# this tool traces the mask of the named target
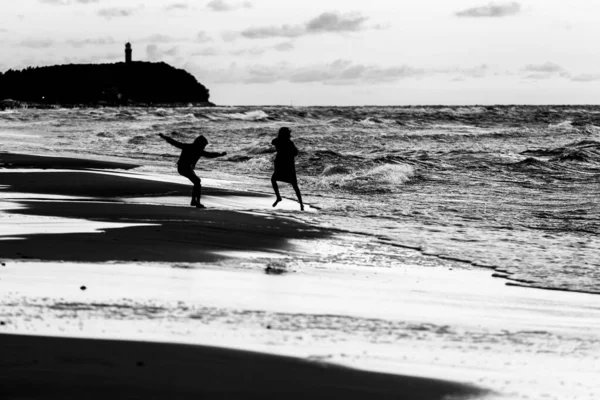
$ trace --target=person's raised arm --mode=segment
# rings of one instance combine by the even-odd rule
[[[182,149],[184,146],[184,144],[176,140],[161,133],[160,132],[159,136],[170,144],[178,148]]]
[[[228,153],[224,152],[210,152],[203,150],[201,154],[203,157],[210,158],[215,158],[219,157],[224,156]]]

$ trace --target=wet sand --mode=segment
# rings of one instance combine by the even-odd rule
[[[4,399],[26,398],[31,399],[105,399],[110,397],[122,399],[175,399],[202,398],[237,399],[242,398],[285,399],[387,399],[394,398],[427,399],[443,399],[451,395],[463,397],[479,391],[464,385],[430,379],[363,372],[358,370],[292,358],[245,351],[204,346],[147,342],[12,335],[0,335],[0,350],[2,354],[0,396]]]
[[[110,396],[121,398],[235,398],[253,396],[264,398],[324,398],[369,399],[405,397],[408,392],[413,399],[441,399],[448,395],[466,395],[480,392],[471,386],[431,379],[372,373],[323,363],[253,352],[195,345],[153,342],[7,334],[0,334],[1,371],[0,398],[75,398],[104,399]],[[19,170],[0,173],[0,183],[13,204],[2,207],[14,217],[76,219],[84,226],[92,221],[121,224],[114,228],[108,227],[98,231],[73,227],[78,232],[57,234],[38,229],[26,234],[3,231],[4,240],[0,240],[0,260],[22,260],[97,262],[217,262],[228,252],[279,252],[290,248],[289,239],[316,239],[328,236],[328,232],[293,220],[228,210],[202,210],[181,206],[126,203],[126,198],[187,197],[189,185],[100,173],[84,169],[129,169],[136,166],[110,162],[9,154],[1,153],[0,166]],[[204,187],[204,194],[212,198],[237,197],[246,200],[259,197],[266,201],[266,195]],[[0,320],[0,327],[20,325],[12,318]],[[28,283],[40,289],[40,281]],[[55,278],[64,282],[58,273]]]
[[[485,270],[456,270],[397,264],[393,268],[354,266],[343,263],[345,254],[366,254],[368,259],[385,248],[371,239],[345,234],[303,222],[284,210],[297,210],[297,203],[287,200],[282,203],[283,212],[272,213],[272,196],[213,187],[205,189],[208,211],[187,206],[189,186],[174,178],[172,182],[115,170],[115,165],[56,170],[55,159],[50,170],[0,169],[0,291],[0,346],[3,389],[8,398],[65,396],[69,387],[101,397],[123,395],[131,397],[184,398],[199,394],[219,398],[245,397],[246,393],[263,397],[322,398],[390,398],[435,399],[451,398],[546,399],[589,398],[598,390],[600,306],[597,296],[509,287]],[[363,371],[386,371],[394,376]]]
[[[50,168],[73,169],[123,169],[128,170],[138,167],[135,164],[112,161],[87,159],[64,157],[51,157],[35,155],[0,152],[0,168],[39,168],[46,169]]]

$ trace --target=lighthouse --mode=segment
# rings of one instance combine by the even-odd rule
[[[132,61],[132,50],[131,45],[129,42],[125,44],[125,62],[127,63],[131,63]]]

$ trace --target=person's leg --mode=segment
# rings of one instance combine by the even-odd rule
[[[200,185],[194,184],[192,191],[192,199],[191,204],[192,206],[196,206],[199,202],[200,195],[199,190],[199,186]]]
[[[295,181],[292,185],[297,197],[300,204],[300,209],[303,210],[304,210],[304,208],[301,194],[298,186],[296,182]]]
[[[201,192],[201,180],[194,172],[191,168],[179,168],[178,170],[179,174],[187,178],[192,182],[193,186],[191,200],[191,205],[200,208],[205,208],[200,202]]]
[[[192,204],[199,208],[205,208],[205,206],[201,204],[200,200],[201,198],[201,179],[194,174],[194,178],[192,181],[194,184],[193,193],[192,198],[193,196]]]
[[[280,195],[277,182],[274,177],[271,178],[271,182],[276,196],[276,200],[273,204],[272,206],[275,207],[282,199]]]
[[[191,206],[196,206],[198,202],[197,197],[197,192],[196,185],[193,185],[192,189],[191,200]]]

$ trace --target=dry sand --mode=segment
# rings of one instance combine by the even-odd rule
[[[244,397],[249,394],[298,398],[367,398],[446,399],[463,397],[515,399],[595,399],[600,390],[600,302],[597,296],[511,287],[482,269],[431,268],[402,264],[389,268],[356,266],[346,261],[345,254],[374,263],[376,253],[400,251],[363,237],[331,231],[301,221],[284,212],[273,213],[268,195],[205,187],[207,211],[186,206],[189,187],[180,180],[112,171],[124,165],[69,159],[68,166],[57,160],[10,155],[10,164],[19,167],[0,171],[0,257],[0,308],[1,398],[98,398],[110,395],[122,398],[185,398],[200,394],[213,398]],[[390,376],[334,366],[325,362],[396,374]],[[294,211],[298,204],[284,200],[282,208]],[[0,152],[0,165],[8,166],[7,155]]]

